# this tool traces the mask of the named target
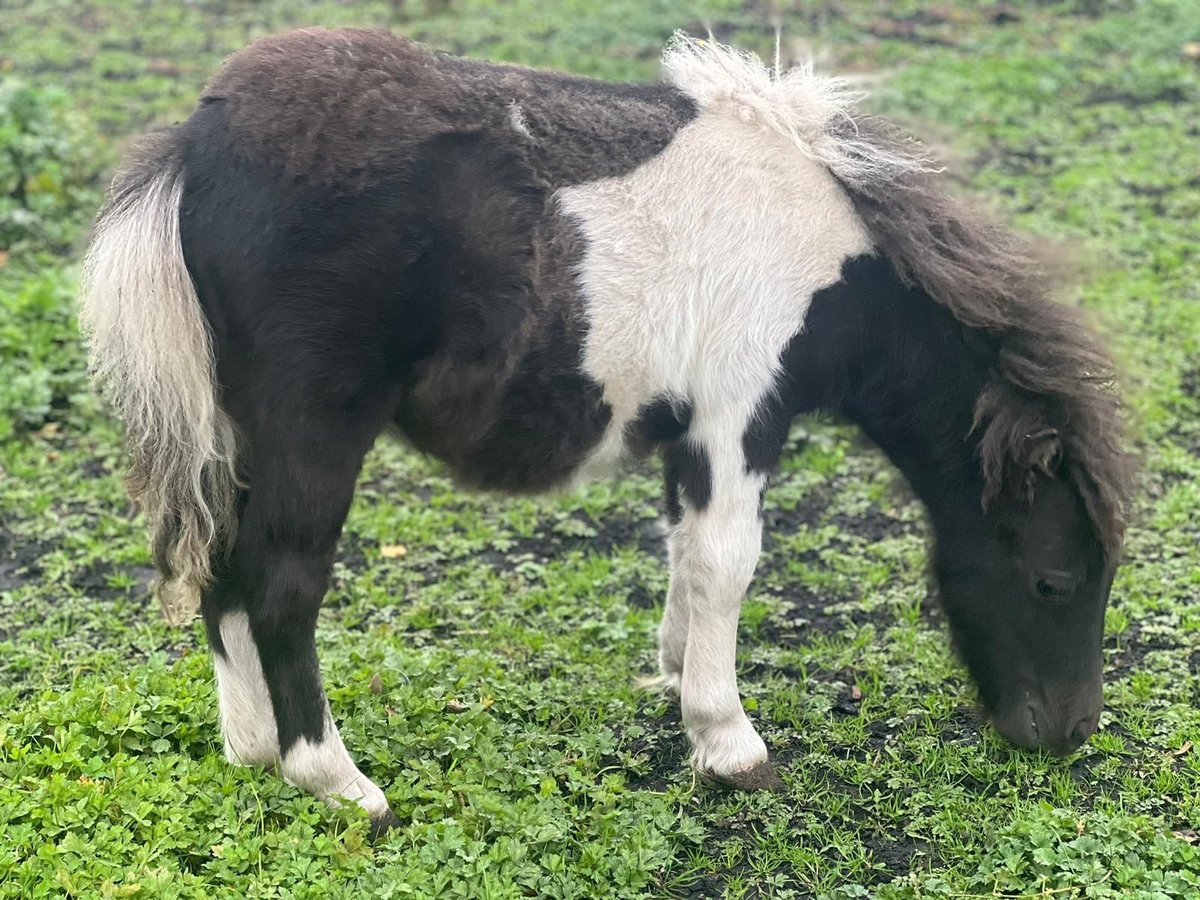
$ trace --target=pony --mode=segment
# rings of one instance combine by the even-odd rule
[[[464,487],[511,493],[552,490],[654,453],[663,459],[670,579],[658,639],[659,684],[677,694],[696,770],[739,790],[778,786],[767,748],[742,708],[734,671],[739,609],[760,554],[762,498],[795,416],[821,410],[853,423],[891,459],[926,508],[934,535],[930,569],[958,652],[996,729],[1016,745],[1069,753],[1095,731],[1102,708],[1102,620],[1121,550],[1132,477],[1112,363],[1080,316],[1050,298],[1050,286],[1017,237],[948,196],[921,145],[860,108],[861,96],[840,79],[767,67],[751,54],[677,34],[667,45],[659,82],[621,84],[455,57],[383,31],[306,29],[266,38],[231,56],[212,78],[188,120],[136,143],[110,188],[85,259],[80,308],[94,378],[126,425],[132,496],[148,521],[164,610],[173,622],[201,613],[213,654],[225,755],[232,763],[273,767],[289,782],[331,803],[358,803],[379,831],[397,823],[382,790],[357,768],[339,735],[320,679],[314,628],[363,456],[385,430],[440,460]]]

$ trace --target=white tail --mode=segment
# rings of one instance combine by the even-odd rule
[[[130,459],[129,491],[149,522],[156,564],[162,576],[158,592],[167,619],[177,625],[197,613],[201,590],[211,578],[211,559],[230,547],[236,528],[237,466],[234,427],[218,404],[210,333],[183,258],[178,214],[182,191],[182,165],[169,137],[157,135],[138,147],[125,171],[115,179],[84,262],[79,319],[88,344],[91,376],[112,402],[125,425]]]

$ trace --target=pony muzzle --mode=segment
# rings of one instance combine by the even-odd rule
[[[1007,705],[992,716],[993,725],[999,733],[1015,746],[1025,749],[1044,749],[1058,756],[1068,755],[1084,743],[1096,731],[1103,705],[1101,687],[1097,685],[1071,691],[1046,692],[1051,696],[1045,699],[1033,692],[1026,692],[1023,697]],[[1067,698],[1055,702],[1054,697],[1056,693]]]

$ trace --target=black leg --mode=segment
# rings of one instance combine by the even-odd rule
[[[352,498],[362,458],[374,438],[374,429],[331,418],[322,422],[310,413],[291,427],[256,427],[251,445],[250,485],[231,558],[217,569],[218,577],[204,600],[204,614],[214,649],[227,756],[236,763],[276,764],[286,780],[330,802],[353,801],[367,809],[377,827],[395,822],[382,793],[353,763],[334,724],[322,686],[314,639],[317,614],[326,589],[337,541]]]

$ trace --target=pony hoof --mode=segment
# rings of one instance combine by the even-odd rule
[[[402,823],[400,819],[388,808],[385,812],[377,816],[371,816],[370,823],[369,837],[372,842],[379,840],[385,837],[391,829],[399,827]]]
[[[781,792],[785,790],[785,785],[769,761],[764,761],[747,769],[727,774],[705,773],[706,777],[720,787],[738,791],[756,791]]]

